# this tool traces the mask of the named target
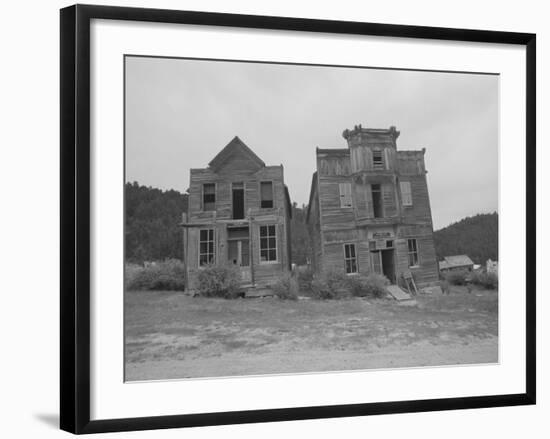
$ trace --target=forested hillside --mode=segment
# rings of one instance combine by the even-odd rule
[[[292,252],[291,250],[292,258],[292,262],[298,265],[302,265],[306,264],[308,258],[310,258],[310,247],[309,238],[305,221],[307,206],[303,205],[300,209],[295,201],[292,206],[291,234]]]
[[[182,230],[178,225],[181,221],[183,212],[187,211],[187,195],[174,190],[165,191],[140,185],[136,182],[126,184],[125,188],[126,196],[125,241],[126,261],[140,263],[144,261],[163,260],[167,258],[182,259]],[[498,260],[498,213],[474,215],[452,224],[434,233],[436,251],[439,261],[445,256],[463,254],[467,254],[475,263],[484,264],[487,259]],[[310,254],[310,244],[305,222],[306,206],[298,207],[297,203],[293,203],[291,228],[292,250],[292,261],[299,265],[305,264]]]
[[[470,217],[465,218],[444,228],[434,232],[436,252],[439,260],[442,260],[444,256],[467,254],[476,264],[485,264],[487,259],[498,260],[498,215],[496,212],[491,214],[480,214]]]
[[[144,261],[163,260],[167,258],[175,258],[182,259],[182,230],[178,225],[182,219],[182,213],[187,210],[187,195],[174,190],[165,191],[140,185],[135,182],[125,184],[125,201],[126,205],[125,228],[125,243],[126,261],[140,263]]]

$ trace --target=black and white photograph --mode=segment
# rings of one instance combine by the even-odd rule
[[[134,55],[124,56],[124,381],[208,378],[490,364],[499,363],[499,77],[498,73],[414,70],[332,65],[316,65]]]

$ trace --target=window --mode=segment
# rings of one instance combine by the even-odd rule
[[[214,229],[204,229],[200,230],[199,243],[199,265],[203,266],[214,262]]]
[[[232,219],[244,219],[245,215],[244,216],[245,210],[245,197],[244,182],[232,182]]]
[[[272,182],[261,182],[260,185],[260,193],[261,203],[260,207],[263,208],[272,208],[273,206],[273,187]]]
[[[373,207],[373,214],[374,218],[379,218],[383,217],[383,210],[381,184],[371,184],[371,188]]]
[[[215,210],[216,193],[215,195],[216,189],[215,184],[211,183],[203,184],[203,211],[210,211]]]
[[[418,253],[417,240],[415,239],[408,239],[408,257],[409,267],[418,266]]]
[[[277,261],[277,253],[276,246],[277,248],[276,237],[276,225],[267,225],[265,226],[260,226],[260,262],[270,262]]]
[[[340,201],[340,207],[345,208],[353,207],[352,206],[352,205],[351,183],[340,183],[339,185]]]
[[[411,186],[410,182],[406,181],[402,182],[400,182],[400,186],[402,197],[402,202],[403,206],[412,206],[412,197]]]
[[[384,169],[383,151],[381,150],[374,150],[372,151],[373,165],[373,169],[375,170]]]
[[[357,273],[357,264],[355,244],[344,244],[344,255],[345,269],[347,274]]]

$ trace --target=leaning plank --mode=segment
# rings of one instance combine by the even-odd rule
[[[386,287],[386,291],[395,299],[399,301],[407,300],[411,300],[411,295],[406,292],[396,285],[390,285]]]

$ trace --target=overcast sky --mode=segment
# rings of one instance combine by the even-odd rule
[[[371,128],[387,128],[394,124],[401,133],[397,142],[398,150],[427,148],[425,156],[434,228],[438,229],[466,216],[498,210],[498,76],[490,75],[382,70],[377,69],[345,68],[129,57],[126,62],[126,180],[157,188],[184,191],[189,187],[189,168],[203,168],[236,134],[268,165],[283,164],[292,201],[307,204],[312,174],[315,170],[315,148],[347,148],[341,132],[358,124]]]

